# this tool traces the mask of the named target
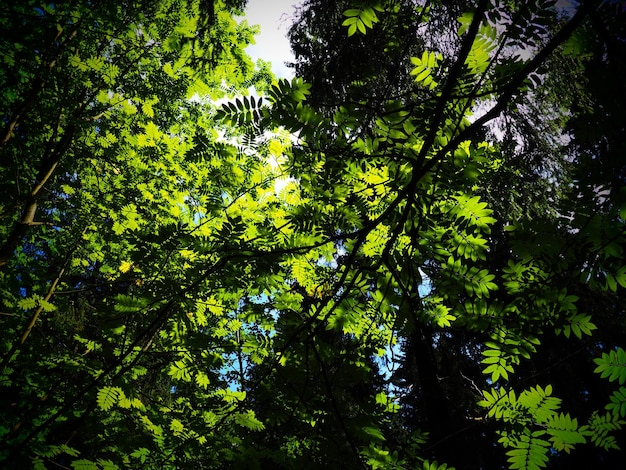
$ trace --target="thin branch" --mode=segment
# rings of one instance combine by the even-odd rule
[[[24,344],[32,331],[40,315],[44,308],[41,304],[33,314],[30,319],[18,341],[16,341],[0,362],[0,370],[4,370],[20,347]],[[48,302],[54,293],[57,286],[63,276],[68,265],[71,260],[75,250],[78,246],[83,234],[87,231],[85,227],[66,256],[56,277],[49,288],[43,300],[44,302]]]

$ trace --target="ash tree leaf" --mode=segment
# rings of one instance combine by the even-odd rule
[[[117,404],[124,396],[122,389],[118,387],[112,387],[106,386],[101,388],[98,392],[97,397],[97,403],[101,410],[106,411],[110,410],[113,406]]]
[[[82,459],[74,461],[70,464],[72,469],[77,470],[100,470],[100,469],[97,463],[86,459]]]
[[[607,353],[603,353],[600,358],[595,358],[594,361],[597,366],[594,370],[594,372],[599,373],[602,378],[608,378],[609,381],[617,381],[622,386],[626,381],[626,352],[623,348],[618,348]]]

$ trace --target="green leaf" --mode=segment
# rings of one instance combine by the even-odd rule
[[[546,467],[548,460],[548,451],[550,446],[549,442],[535,437],[531,435],[524,434],[512,443],[515,448],[506,453],[509,457],[508,461],[510,469],[531,470],[538,470]]]
[[[606,410],[613,413],[613,416],[620,418],[626,418],[626,387],[620,387],[618,390],[614,391],[610,397],[610,403],[606,405]]]
[[[109,460],[101,459],[97,459],[97,463],[100,467],[103,470],[118,470],[119,468],[113,461]]]
[[[130,454],[132,458],[133,457],[140,460],[141,463],[145,463],[146,460],[150,453],[150,450],[144,447],[141,447]]]
[[[574,448],[575,444],[584,444],[586,440],[582,432],[579,431],[577,420],[572,418],[567,414],[561,413],[550,418],[546,423],[548,433],[551,435],[550,441],[551,440],[553,448],[558,451],[564,451],[569,454]]]
[[[618,348],[607,353],[603,353],[600,358],[595,358],[594,361],[597,365],[594,372],[599,373],[602,378],[607,378],[611,381],[617,381],[622,386],[626,381],[626,352],[623,348]]]
[[[149,299],[145,298],[140,298],[123,294],[119,294],[114,298],[115,302],[114,307],[115,311],[126,313],[133,313],[138,312],[144,309],[149,303]]]
[[[361,428],[361,431],[368,436],[368,438],[373,440],[377,442],[382,442],[385,440],[384,436],[381,431],[381,430],[376,427],[372,426],[365,426]]]
[[[617,271],[614,276],[617,283],[622,287],[626,288],[626,265],[620,267]]]
[[[189,366],[185,360],[178,360],[170,364],[169,374],[173,379],[177,380],[181,380],[185,382],[190,382],[192,379],[190,372],[191,372]]]
[[[85,459],[82,459],[74,461],[70,464],[72,469],[77,470],[100,470],[98,466],[95,462]]]
[[[253,411],[249,410],[239,413],[235,413],[234,416],[235,421],[241,426],[254,431],[261,431],[265,429],[264,425],[261,421],[257,419]]]
[[[474,13],[472,12],[466,12],[458,18],[459,23],[461,23],[461,25],[458,30],[457,35],[461,36],[466,32],[473,20]]]
[[[117,387],[112,387],[106,386],[101,388],[98,392],[97,397],[97,403],[101,410],[106,411],[110,409],[120,401],[124,394],[121,388]]]

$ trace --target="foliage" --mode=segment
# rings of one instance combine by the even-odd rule
[[[524,130],[511,124],[502,140],[486,129],[500,114],[537,103],[541,96],[556,110],[555,82],[588,73],[598,53],[617,62],[621,23],[607,19],[612,5],[584,2],[569,18],[545,2],[476,2],[470,12],[453,2],[307,2],[292,32],[301,77],[274,82],[264,63],[252,64],[243,51],[257,29],[234,19],[241,2],[165,1],[40,6],[33,2],[7,8],[2,20],[2,102],[0,266],[2,306],[0,463],[12,467],[96,469],[131,468],[454,468],[536,469],[578,462],[611,462],[623,441],[626,410],[624,331],[624,191],[610,176],[621,167],[601,144],[604,135],[581,134],[578,121],[604,122],[587,109],[558,113],[548,139],[523,141],[554,145],[532,165],[523,162],[511,136]],[[605,102],[592,79],[575,91],[591,103]],[[601,161],[590,186],[580,177],[595,158]],[[334,70],[319,65],[329,43]],[[445,24],[437,39],[423,34]],[[606,141],[619,145],[613,132]]]

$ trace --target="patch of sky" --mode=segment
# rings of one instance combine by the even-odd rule
[[[299,3],[292,0],[274,0],[270,2],[266,0],[249,0],[245,12],[245,20],[252,25],[259,25],[261,31],[255,38],[255,44],[248,46],[246,51],[255,62],[260,59],[272,63],[272,70],[278,78],[293,78],[293,70],[287,67],[286,63],[295,61],[286,35],[293,18],[293,11]]]

